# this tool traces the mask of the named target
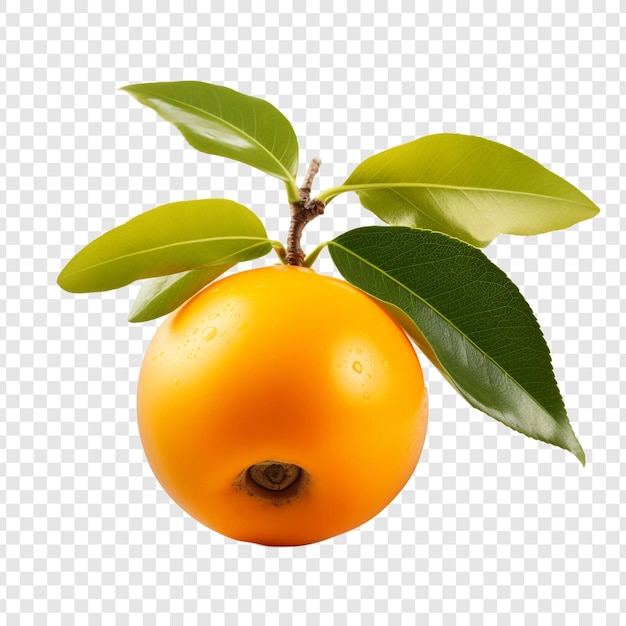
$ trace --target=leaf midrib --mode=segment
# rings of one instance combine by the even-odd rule
[[[554,420],[566,440],[568,435],[563,429],[560,423],[549,411],[497,362],[480,348],[478,345],[437,309],[430,304],[411,289],[404,285],[387,272],[350,250],[335,241],[331,241],[328,245],[334,245],[348,253],[375,270],[379,272],[414,297],[439,317],[444,320],[463,337],[471,345],[478,351],[522,391],[537,406]]]
[[[589,201],[586,202],[538,193],[526,192],[513,190],[456,185],[451,185],[432,183],[399,183],[392,182],[388,183],[365,183],[353,185],[343,185],[329,189],[318,197],[322,197],[327,196],[329,201],[342,193],[352,191],[356,192],[365,190],[407,188],[434,188],[455,191],[465,192],[469,191],[491,193],[517,195],[563,202],[589,208],[595,206]]]
[[[295,180],[293,174],[287,170],[281,161],[261,143],[255,138],[222,117],[204,110],[197,106],[168,96],[157,94],[147,89],[142,92],[159,99],[167,101],[172,104],[186,108],[190,110],[199,112],[206,116],[220,121],[241,136],[246,138],[259,147],[277,163],[290,180]],[[256,112],[255,114],[255,124],[256,122]]]
[[[181,241],[145,249],[122,255],[90,265],[79,270],[66,274],[66,277],[74,277],[97,268],[126,259],[163,250],[175,248],[179,246],[184,246],[193,245],[210,242],[219,242],[233,240],[244,241],[246,240],[255,241],[256,243],[216,260],[215,263],[220,262],[236,254],[252,249],[257,246],[264,243],[271,243],[269,239],[257,237],[245,236],[225,236],[223,237],[212,237]]]

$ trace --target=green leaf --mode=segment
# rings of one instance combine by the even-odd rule
[[[233,159],[259,169],[286,182],[291,202],[300,199],[294,179],[298,164],[298,143],[293,127],[280,111],[267,101],[240,93],[225,87],[197,81],[181,81],[130,85],[122,88],[143,104],[153,109],[164,119],[175,125],[193,147],[202,152]]]
[[[238,203],[223,199],[206,199],[171,203],[151,209],[104,234],[87,245],[67,264],[58,277],[58,284],[65,290],[76,293],[111,290],[128,284],[136,280],[214,266],[223,266],[260,257],[273,249],[263,225],[253,212]]]
[[[514,284],[477,248],[440,233],[403,227],[373,227],[360,228],[343,234],[328,244],[331,256],[342,275],[353,285],[381,301],[436,366],[470,404],[512,428],[531,437],[569,450],[584,464],[584,453],[571,428],[553,372],[549,350],[539,326],[529,306]]]
[[[173,311],[211,282],[232,267],[233,263],[218,265],[206,268],[177,273],[172,275],[150,278],[143,283],[132,307],[128,318],[130,322],[143,322],[158,318]]]
[[[388,224],[428,229],[445,233],[479,247],[485,246],[499,234],[532,235],[565,228],[596,215],[599,208],[579,190],[532,159],[509,147],[483,138],[453,134],[438,134],[424,137],[374,155],[361,163],[341,186],[324,192],[317,197],[326,203],[341,192],[353,191],[357,193],[362,204]]]

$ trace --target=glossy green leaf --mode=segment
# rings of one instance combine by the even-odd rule
[[[514,284],[477,248],[440,233],[403,227],[374,227],[361,228],[345,233],[328,244],[331,256],[342,275],[353,285],[381,301],[444,375],[472,405],[512,428],[531,437],[569,450],[584,464],[584,453],[570,425],[552,368],[550,353],[538,324],[529,306]]]
[[[291,201],[300,200],[294,180],[298,164],[298,143],[293,127],[280,111],[267,101],[240,93],[229,88],[197,81],[181,81],[130,85],[123,88],[141,103],[155,110],[161,117],[175,125],[193,147],[202,152],[231,158],[261,170],[286,182]]]
[[[130,322],[143,322],[158,318],[173,311],[211,282],[232,267],[233,263],[225,264],[164,276],[146,279],[143,283],[132,307],[128,318]]]
[[[478,247],[485,246],[499,234],[532,235],[565,228],[596,215],[599,208],[575,187],[530,158],[511,148],[483,138],[454,134],[438,134],[424,137],[374,155],[360,164],[340,187],[327,190],[317,197],[326,203],[341,192],[353,191],[357,193],[362,204],[388,224],[430,229],[451,235]]]
[[[222,266],[259,257],[271,251],[272,247],[262,223],[252,211],[233,201],[222,199],[206,199],[170,203],[147,211],[97,238],[81,250],[65,267],[58,277],[58,284],[65,290],[76,293],[83,292],[104,291],[121,287],[139,279],[161,276],[217,265]]]

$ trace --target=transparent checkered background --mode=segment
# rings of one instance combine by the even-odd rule
[[[2,248],[0,283],[0,595],[0,622],[11,624],[451,624],[617,624],[626,611],[625,463],[626,431],[621,414],[626,337],[622,328],[623,217],[626,146],[626,20],[617,2],[502,2],[371,2],[254,2],[70,2],[14,2],[0,17],[0,241]],[[223,195],[251,206],[264,218],[272,238],[286,238],[284,193],[278,181],[245,167],[193,151],[175,130],[117,88],[130,83],[185,79],[211,81],[269,99],[293,122],[300,140],[302,164],[318,154],[324,162],[317,186],[338,185],[358,162],[372,153],[433,132],[459,132],[485,136],[520,149],[582,189],[602,208],[601,216],[566,231],[529,238],[501,237],[487,252],[520,285],[544,328],[570,417],[589,459],[586,469],[564,451],[527,439],[464,405],[434,369],[425,364],[431,403],[429,432],[421,462],[405,489],[383,513],[357,530],[313,546],[273,549],[231,541],[197,524],[170,501],[155,480],[143,456],[136,425],[135,392],[139,365],[157,322],[131,326],[125,319],[137,286],[110,293],[75,296],[61,292],[54,281],[63,264],[89,240],[146,209],[174,200]],[[353,227],[374,222],[351,196],[340,196],[305,235],[307,247]],[[334,272],[326,252],[319,262],[320,272]]]

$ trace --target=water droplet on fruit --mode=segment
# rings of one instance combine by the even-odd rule
[[[387,368],[389,365],[388,361],[386,359],[383,364],[385,365],[383,366]]]
[[[352,369],[359,374],[362,373],[362,364],[358,361],[354,361],[352,365]]]
[[[178,385],[178,378],[176,378],[178,377],[174,378],[173,383],[174,385]]]
[[[238,329],[241,330],[245,330],[248,326],[248,324],[244,322],[238,325]]]
[[[211,340],[216,336],[217,332],[217,328],[212,326],[211,326],[204,328],[202,334],[203,338],[207,341]]]
[[[369,400],[371,396],[370,395],[370,394],[366,392],[366,393],[363,394],[363,398],[366,400]]]
[[[221,315],[217,312],[210,315],[209,315],[207,319],[210,320],[216,319]]]

